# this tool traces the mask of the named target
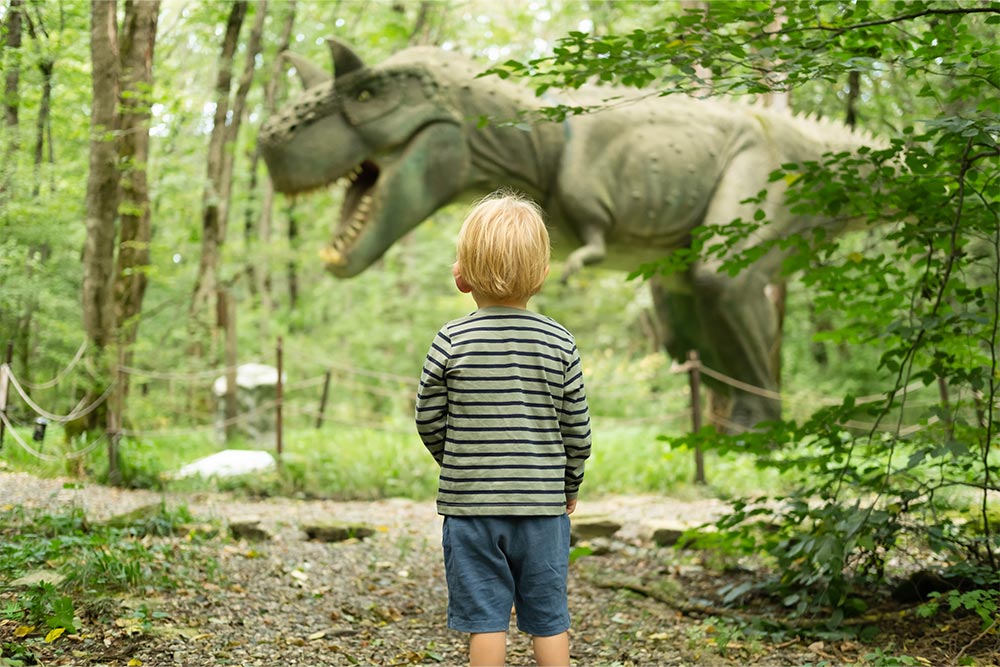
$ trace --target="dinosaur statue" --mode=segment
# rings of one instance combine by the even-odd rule
[[[855,149],[866,142],[848,129],[733,102],[676,96],[656,97],[597,88],[589,99],[579,90],[567,104],[598,104],[612,94],[622,96],[596,112],[570,116],[566,121],[517,121],[520,113],[559,103],[541,98],[522,85],[494,77],[477,78],[482,68],[459,54],[431,47],[408,48],[371,67],[346,45],[330,39],[334,75],[296,54],[286,53],[306,87],[303,94],[266,122],[258,141],[275,188],[286,194],[303,193],[339,182],[347,188],[331,243],[321,254],[333,276],[354,277],[379,258],[393,243],[448,203],[468,195],[485,194],[505,185],[532,196],[546,212],[556,258],[563,257],[566,275],[596,262],[629,271],[689,244],[694,228],[751,219],[760,205],[772,222],[745,243],[818,225],[841,228],[842,221],[808,219],[790,212],[784,202],[784,180],[769,182],[769,174],[783,164],[820,160],[826,152]],[[666,334],[665,348],[674,359],[685,359],[689,350],[697,350],[704,364],[744,383],[773,391],[778,390],[779,324],[776,307],[764,290],[779,269],[780,253],[771,250],[736,277],[718,271],[719,260],[697,262],[685,273],[653,281],[655,310]],[[743,428],[780,416],[780,403],[772,397],[719,385],[712,388],[730,394],[730,421]],[[765,189],[768,196],[762,205],[744,202]]]

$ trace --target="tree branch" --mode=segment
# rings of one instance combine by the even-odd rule
[[[989,7],[982,8],[961,8],[939,9],[928,9],[920,12],[916,12],[883,19],[869,21],[838,27],[820,24],[813,26],[802,26],[779,30],[769,34],[779,35],[797,32],[814,31],[832,32],[837,35],[854,30],[877,26],[903,22],[926,16],[937,15],[974,14],[983,13],[1000,14],[1000,9]]]

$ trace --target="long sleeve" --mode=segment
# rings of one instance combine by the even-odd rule
[[[578,353],[574,346],[573,353],[573,360],[566,370],[566,382],[563,394],[563,407],[560,413],[560,428],[566,452],[565,491],[567,500],[576,499],[583,479],[585,462],[591,452],[591,433],[589,411],[583,378],[582,364]]]
[[[425,359],[420,379],[420,383],[416,399],[415,420],[417,430],[425,446],[440,466],[443,462],[448,418],[448,400],[445,375],[450,356],[451,340],[442,330],[436,336]]]

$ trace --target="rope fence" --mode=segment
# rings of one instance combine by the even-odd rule
[[[79,449],[54,456],[40,451],[26,442],[8,414],[8,387],[12,388],[30,410],[49,422],[64,424],[87,416],[115,395],[122,382],[111,382],[96,399],[84,406],[84,398],[68,414],[60,415],[45,409],[34,400],[25,388],[39,390],[53,387],[66,377],[81,360],[88,346],[85,340],[68,365],[48,381],[41,383],[20,382],[11,368],[10,360],[0,365],[0,448],[3,444],[3,432],[9,431],[17,445],[37,459],[49,462],[79,459],[89,454],[106,438],[115,443],[122,436],[134,438],[174,438],[228,430],[232,426],[249,423],[258,418],[277,416],[276,431],[280,464],[282,422],[280,413],[314,420],[317,429],[327,422],[346,427],[369,429],[392,434],[412,436],[415,432],[378,419],[377,415],[362,418],[327,414],[326,407],[331,381],[336,377],[336,391],[357,395],[412,402],[418,385],[416,378],[388,373],[330,360],[299,356],[299,360],[324,368],[325,372],[286,384],[282,372],[278,373],[275,399],[254,406],[240,414],[216,418],[210,422],[175,428],[124,428],[120,413],[113,422],[110,417],[108,431]],[[731,388],[787,404],[802,403],[780,392],[746,383],[702,364],[694,352],[685,363],[672,363],[670,373],[689,373],[693,429],[701,429],[700,379],[703,375]],[[171,383],[169,394],[173,396],[175,382],[202,383],[222,377],[229,377],[241,367],[237,365],[190,371],[163,371],[120,365],[116,375]],[[908,437],[941,421],[935,415],[922,424],[889,426],[853,420],[845,420],[840,426],[848,429],[891,432],[900,437]],[[611,427],[644,426],[683,416],[665,411],[657,415],[626,417],[592,414],[593,420]],[[625,396],[628,381],[591,382],[593,398],[611,399]],[[887,400],[898,395],[906,396],[926,386],[923,382],[914,382],[901,389],[855,398],[854,405],[863,405]],[[727,431],[741,431],[746,427],[717,414],[708,414],[709,424]],[[809,401],[810,405],[828,406],[842,404],[841,398],[823,397]],[[303,404],[317,387],[322,387],[322,397],[315,409]],[[696,467],[703,482],[703,464],[700,451],[696,451]],[[656,398],[668,397],[672,392],[656,392]],[[602,391],[608,387],[619,388],[608,392]]]

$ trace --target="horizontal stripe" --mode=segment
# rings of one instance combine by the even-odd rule
[[[506,495],[551,495],[555,494],[564,495],[564,488],[554,490],[524,489],[505,488],[502,490],[488,488],[470,489],[451,489],[442,487],[438,490],[440,495],[489,495],[494,496],[499,494]]]
[[[555,457],[562,458],[566,457],[564,453],[526,452],[456,452],[445,448],[445,457],[456,457],[460,458],[477,457],[484,458],[507,457],[515,458],[519,457],[532,458],[551,458]]]
[[[514,431],[522,433],[560,433],[561,431],[558,427],[552,428],[538,428],[509,424],[502,426],[495,427],[457,426],[453,424],[449,424],[448,431],[467,432],[491,432],[489,433]],[[558,442],[554,444],[562,444]]]
[[[465,507],[498,507],[502,506],[515,507],[529,507],[533,506],[542,507],[564,507],[566,503],[536,502],[486,502],[474,503],[468,502],[462,503],[451,501],[445,501],[439,500],[437,504],[441,505]]]
[[[550,483],[562,483],[562,479],[543,477],[525,477],[515,476],[493,477],[452,477],[440,475],[438,480],[455,483],[478,482],[486,483],[491,482],[520,482],[541,483],[545,484]]]
[[[505,347],[504,352],[515,352],[519,354],[526,354],[529,350],[533,351],[539,347],[558,350],[566,356],[573,354],[573,350],[557,345],[536,339],[538,338],[467,338],[453,342],[451,348],[461,347],[465,345],[502,345]],[[528,350],[518,349],[520,348],[510,346],[519,344],[529,346]],[[459,356],[459,355],[453,353],[452,357]]]
[[[484,464],[460,465],[446,462],[441,467],[445,469],[460,470],[477,470],[481,469],[488,470],[563,470],[565,466],[561,465],[541,465],[519,464]]]

